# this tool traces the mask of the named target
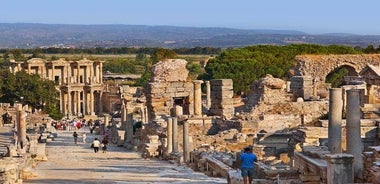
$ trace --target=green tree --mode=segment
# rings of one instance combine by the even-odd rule
[[[36,74],[30,75],[23,71],[17,72],[15,75],[8,70],[2,70],[0,74],[0,101],[7,103],[13,103],[17,101],[28,105],[33,108],[40,109],[49,114],[54,114],[55,117],[60,117],[59,108],[58,94],[53,81],[42,79]]]

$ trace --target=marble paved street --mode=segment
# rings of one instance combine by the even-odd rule
[[[54,141],[47,143],[47,153],[48,161],[39,163],[32,171],[36,176],[23,182],[27,184],[39,184],[66,183],[85,184],[100,183],[104,184],[151,183],[199,183],[206,184],[227,183],[226,179],[209,177],[199,172],[195,172],[190,169],[183,166],[177,166],[166,161],[155,159],[145,159],[141,158],[140,154],[136,152],[128,152],[123,148],[112,145],[107,153],[98,152],[94,153],[89,143],[82,143],[82,137],[79,137],[78,144],[74,144],[71,131],[60,131]],[[87,133],[87,138],[88,142],[92,142],[93,136]],[[81,130],[77,131],[81,136]]]

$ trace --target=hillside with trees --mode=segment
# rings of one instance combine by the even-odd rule
[[[233,79],[235,93],[243,92],[248,93],[252,82],[259,79],[267,74],[270,74],[278,78],[287,79],[292,76],[291,69],[294,65],[294,59],[296,55],[307,54],[356,54],[363,53],[362,51],[358,51],[351,47],[334,45],[327,46],[303,44],[301,45],[275,46],[269,45],[250,46],[248,47],[224,50],[221,54],[214,58],[209,60],[205,68],[205,73],[200,78],[204,80],[229,78]]]

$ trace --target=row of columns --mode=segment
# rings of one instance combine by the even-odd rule
[[[176,117],[171,117],[173,118],[168,118],[167,123],[167,154],[175,153],[179,153],[178,144],[178,118]],[[184,121],[183,126],[183,157],[185,162],[191,161],[190,160],[190,155],[191,149],[189,133],[189,123],[186,121]]]
[[[333,88],[328,92],[330,93],[329,106],[328,140],[328,148],[331,154],[327,156],[328,166],[328,183],[354,183],[354,176],[362,179],[363,167],[362,153],[363,151],[363,144],[361,139],[360,120],[361,116],[360,107],[360,91],[356,89],[347,90],[346,121],[346,154],[342,154],[342,134],[341,136],[342,128],[342,122],[343,100],[342,96],[343,92],[341,88]]]
[[[95,115],[95,97],[94,92],[96,91],[91,90],[91,91],[87,93],[84,91],[76,91],[62,92],[60,101],[61,103],[61,110],[64,114],[68,114],[68,113],[72,114],[76,114],[81,113],[87,115]],[[102,104],[101,100],[102,92],[99,92],[99,99],[97,100],[96,101],[100,103],[98,103],[98,107],[99,111],[102,111]],[[83,112],[80,111],[82,111],[81,104],[83,104]],[[81,93],[83,97],[83,100],[81,100]]]
[[[125,131],[124,138],[124,145],[122,145],[128,149],[128,150],[132,150],[133,148],[133,112],[129,112],[128,109],[127,104],[128,106],[127,101],[123,101],[121,109],[121,123],[122,121],[121,128]]]

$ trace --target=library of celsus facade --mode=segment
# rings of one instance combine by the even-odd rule
[[[30,74],[38,74],[41,78],[55,81],[57,85],[56,87],[60,94],[60,111],[66,115],[94,115],[102,112],[102,104],[101,99],[103,91],[102,72],[102,61],[95,61],[84,59],[77,61],[67,61],[63,59],[48,61],[38,58],[34,58],[24,62],[11,62],[10,70],[14,73],[23,70]]]

